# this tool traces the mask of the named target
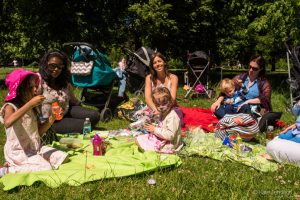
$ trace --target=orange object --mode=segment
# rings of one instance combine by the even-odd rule
[[[52,112],[53,112],[55,116],[55,120],[60,120],[64,117],[61,115],[62,110],[57,101],[53,102],[52,103]]]

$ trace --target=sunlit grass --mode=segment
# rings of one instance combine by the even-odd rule
[[[7,192],[0,190],[0,199],[295,199],[295,195],[300,194],[300,169],[296,167],[285,165],[281,166],[277,172],[262,173],[251,168],[234,162],[223,162],[201,157],[188,157],[182,156],[183,164],[178,168],[159,170],[155,171],[152,175],[158,183],[154,186],[148,186],[147,181],[151,174],[145,174],[128,177],[96,181],[91,183],[87,183],[78,187],[74,187],[63,185],[58,188],[50,189],[42,183],[36,183],[30,187],[22,186],[11,191]],[[272,96],[272,102],[274,110],[283,112],[282,120],[288,123],[292,123],[295,119],[286,109],[289,103],[287,99],[289,95],[288,91],[284,87],[274,89]],[[212,102],[204,95],[193,98],[188,102],[182,101],[185,93],[180,85],[178,96],[178,101],[179,105],[190,107],[200,107],[209,108]],[[111,129],[126,128],[130,122],[120,119],[115,119],[108,123],[98,122],[97,128],[109,130]],[[5,139],[4,127],[0,125],[0,163],[4,163],[3,150]],[[0,103],[3,104],[3,100],[7,92],[4,86],[0,91]],[[0,80],[4,78],[6,72],[1,71],[0,76]],[[76,89],[76,95],[80,96],[80,89]],[[281,82],[283,80],[277,79]]]

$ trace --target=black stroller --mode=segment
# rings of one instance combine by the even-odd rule
[[[299,100],[300,100],[300,58],[300,46],[296,46],[292,48],[286,43],[285,44],[285,45],[287,49],[287,55],[288,75],[288,82],[290,87],[290,91],[291,107]],[[291,69],[290,64],[290,58],[291,58],[293,63],[293,67]]]
[[[71,61],[71,67],[72,81],[75,86],[82,88],[81,98],[81,102],[86,105],[96,107],[101,110],[100,115],[100,121],[108,121],[112,119],[112,112],[111,108],[115,108],[118,104],[122,102],[124,99],[114,97],[115,93],[113,93],[115,85],[116,87],[119,81],[117,75],[112,68],[110,63],[108,59],[105,55],[101,53],[90,44],[81,42],[71,42],[69,43],[64,43],[63,46]]]
[[[144,95],[145,78],[150,72],[150,61],[151,57],[154,52],[152,49],[145,47],[141,47],[135,52],[130,51],[130,50],[125,48],[124,50],[125,52],[128,56],[127,62],[127,66],[125,70],[127,74],[127,87],[132,94],[133,92],[135,96]]]
[[[185,83],[190,88],[188,88],[185,96],[183,98],[188,99],[191,92],[195,90],[198,85],[201,86],[200,90],[202,90],[204,94],[208,96],[208,98],[211,98],[212,94],[212,90],[209,90],[208,88],[210,61],[209,57],[205,52],[201,51],[196,51],[194,52],[188,56],[187,65],[187,74],[185,77]]]

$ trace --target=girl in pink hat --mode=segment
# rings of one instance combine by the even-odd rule
[[[44,101],[45,97],[42,95],[36,95],[37,87],[40,81],[38,75],[32,72],[27,71],[23,69],[16,69],[9,74],[6,78],[5,83],[8,88],[8,94],[5,99],[5,103],[0,111],[0,122],[4,124],[7,139],[4,148],[4,154],[6,162],[5,167],[0,167],[0,177],[8,173],[27,172],[47,170],[55,169],[67,159],[67,154],[61,151],[45,146],[41,146],[41,136],[50,128],[54,121],[54,117],[50,116],[48,120],[42,124],[41,124],[37,118],[36,108]]]

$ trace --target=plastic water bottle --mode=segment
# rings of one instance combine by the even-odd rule
[[[102,138],[97,134],[95,134],[93,138],[93,142],[92,140],[93,146],[93,155],[96,156],[101,156],[103,155],[102,148]]]
[[[274,138],[273,129],[274,131],[274,126],[269,125],[267,128],[266,137],[267,140],[272,140]]]
[[[55,116],[55,120],[60,120],[64,117],[61,115],[62,110],[57,101],[53,101],[55,102],[52,102],[52,112],[53,112]]]
[[[83,125],[83,137],[84,139],[88,139],[88,135],[91,131],[91,123],[89,118],[86,118]]]

